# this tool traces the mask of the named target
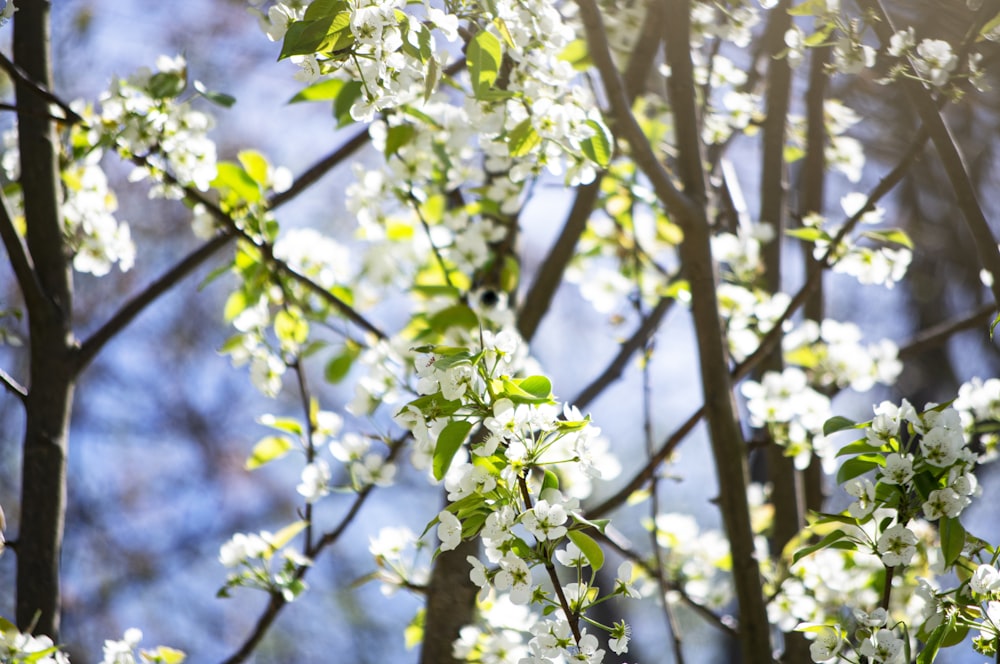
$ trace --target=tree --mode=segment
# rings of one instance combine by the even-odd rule
[[[976,652],[992,655],[1000,642],[1000,584],[994,544],[972,535],[960,516],[981,492],[975,469],[995,456],[1000,380],[973,378],[941,405],[881,400],[868,423],[833,414],[832,396],[895,383],[905,360],[971,328],[987,336],[1000,294],[1000,254],[974,181],[947,118],[990,79],[1000,4],[959,7],[961,34],[951,42],[898,24],[900,10],[881,2],[652,0],[646,3],[446,2],[316,0],[254,6],[264,32],[299,69],[305,86],[291,101],[329,105],[344,139],[338,149],[293,179],[255,149],[218,161],[206,103],[229,107],[235,100],[196,81],[180,56],[113,83],[96,103],[70,104],[52,87],[48,2],[17,3],[12,57],[0,61],[16,88],[17,146],[3,156],[6,179],[0,229],[26,323],[26,380],[0,372],[7,395],[24,405],[22,484],[12,548],[17,560],[16,623],[0,622],[4,662],[38,652],[59,661],[60,558],[66,503],[69,417],[79,378],[114,338],[200,267],[228,254],[210,277],[235,283],[221,313],[236,331],[221,348],[264,395],[290,394],[299,414],[259,417],[273,432],[251,447],[247,471],[300,458],[299,506],[278,532],[237,533],[221,545],[219,559],[229,571],[220,596],[259,590],[268,599],[254,626],[225,662],[250,658],[286,607],[303,595],[312,566],[336,547],[353,546],[344,534],[374,496],[410,467],[441,489],[443,505],[412,531],[387,532],[371,544],[377,578],[426,598],[406,637],[422,644],[421,661],[599,661],[629,651],[631,598],[661,612],[678,662],[686,653],[678,613],[690,611],[727,635],[742,661],[929,661],[977,628]],[[905,229],[883,226],[885,198],[921,156],[934,157],[944,175],[993,301],[902,346],[889,339],[864,344],[857,324],[828,319],[825,286],[846,278],[890,288],[903,281],[915,247]],[[100,276],[131,267],[136,252],[101,168],[106,153],[130,165],[152,195],[185,206],[201,244],[78,340],[72,271]],[[571,399],[528,351],[567,280],[598,310],[634,328],[610,351],[606,368]],[[826,190],[862,179],[862,143],[846,133],[861,118],[829,92],[842,80],[867,81],[876,97],[904,94],[921,124],[906,150],[868,192],[842,195],[843,222],[836,224]],[[699,532],[681,515],[663,513],[663,467],[703,420],[717,484],[721,537]],[[640,376],[644,459],[627,464],[621,487],[598,503],[593,483],[616,464],[585,408],[630,370]],[[669,310],[688,308],[704,404],[658,445],[652,381],[675,353],[660,331]],[[356,239],[333,238],[279,217],[279,209],[367,145],[380,155],[379,164],[357,170],[344,209],[356,223]],[[533,203],[557,184],[573,194],[565,220],[537,270],[524,261]],[[639,546],[617,534],[633,515],[620,507],[647,502],[648,543]],[[324,384],[352,383],[356,398],[341,412],[327,408]],[[852,499],[847,509],[831,512],[822,486],[828,472]],[[105,646],[105,662],[131,656],[140,637],[132,631]],[[349,495],[338,520],[321,515],[334,490]],[[162,647],[140,655],[151,661],[179,661],[180,652]],[[752,217],[742,191],[756,185],[759,213]],[[861,440],[834,441],[852,429]],[[803,118],[793,101],[804,90]]]

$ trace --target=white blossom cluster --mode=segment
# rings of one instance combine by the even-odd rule
[[[486,660],[498,647],[529,662],[580,661],[599,663],[605,655],[596,636],[583,630],[575,634],[570,623],[602,597],[582,571],[595,564],[569,536],[579,522],[579,502],[572,493],[581,483],[589,494],[589,483],[617,465],[608,457],[598,429],[575,409],[524,391],[534,378],[515,379],[523,345],[514,331],[502,330],[496,333],[484,330],[479,352],[457,352],[454,346],[421,353],[415,360],[417,399],[398,410],[395,421],[413,434],[416,459],[432,463],[435,476],[441,476],[440,454],[456,427],[465,433],[480,423],[483,432],[454,453],[442,478],[451,504],[434,519],[441,551],[453,550],[471,531],[483,541],[486,561],[470,556],[471,579],[481,590],[480,599],[487,603],[484,617],[489,620],[489,606],[506,605],[556,608],[553,619],[541,621],[535,613],[515,610],[521,621],[506,621],[502,632],[469,626],[454,647],[459,656]],[[557,563],[574,570],[577,581],[550,590],[537,582],[531,569],[550,563],[553,549]],[[608,628],[611,648],[620,653],[627,651],[628,627],[624,623]],[[631,595],[631,566],[619,569],[620,581],[610,594]],[[559,474],[558,487],[547,482],[539,485],[531,470],[549,468]]]
[[[18,631],[16,627],[4,620],[0,620],[0,660],[6,664],[70,664],[70,657],[57,647],[48,636],[36,636]],[[102,664],[134,664],[138,662],[152,664],[181,664],[187,656],[181,651],[164,646],[159,646],[153,649],[135,652],[142,638],[142,631],[136,628],[127,629],[122,638],[117,640],[109,639],[104,641]]]
[[[100,276],[105,276],[116,263],[123,272],[130,270],[134,263],[135,249],[127,222],[116,219],[117,197],[109,188],[107,178],[100,164],[104,151],[96,146],[84,152],[77,158],[65,157],[62,172],[61,207],[67,244],[73,252],[73,268],[79,272]],[[8,181],[16,182],[20,176],[20,154],[17,145],[17,129],[13,128],[4,132],[0,141],[5,146],[0,165]],[[10,199],[15,216],[23,216],[23,200],[19,192]],[[86,114],[86,110],[75,104],[78,110]]]

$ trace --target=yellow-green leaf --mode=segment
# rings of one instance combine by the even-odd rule
[[[256,443],[245,465],[247,470],[253,470],[284,456],[294,445],[290,439],[284,436],[271,435],[264,438]]]
[[[466,53],[466,62],[471,78],[474,95],[478,98],[494,84],[497,78],[502,58],[502,50],[500,40],[494,35],[483,30],[469,42]]]

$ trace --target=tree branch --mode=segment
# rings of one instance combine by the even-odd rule
[[[1,384],[24,404],[28,394],[28,390],[9,374],[1,368],[0,370],[0,384]]]
[[[274,256],[269,244],[255,238],[239,226],[234,219],[197,189],[181,182],[169,172],[163,172],[164,179],[169,183],[180,188],[188,199],[200,204],[218,221],[233,233],[263,251],[268,260],[279,270],[314,293],[355,324],[381,339],[387,339],[387,335],[353,308],[335,295],[308,277],[295,270],[284,261]],[[133,162],[141,166],[149,166],[148,162],[143,156],[132,156]]]
[[[538,272],[519,309],[518,316],[518,331],[526,341],[531,341],[542,319],[548,311],[556,290],[563,281],[562,277],[575,252],[575,248],[586,226],[600,193],[601,182],[606,175],[606,171],[600,171],[594,181],[577,189],[573,204],[558,238],[542,262]],[[642,32],[631,55],[624,77],[623,83],[629,103],[640,93],[654,61],[662,36],[662,22],[664,18],[659,3],[650,3]]]
[[[0,238],[3,242],[19,287],[29,309],[40,306],[46,299],[27,248],[22,241],[14,225],[13,216],[6,198],[0,189]]]
[[[330,171],[369,142],[368,128],[366,125],[339,146],[330,154],[322,159],[298,176],[288,190],[272,195],[268,201],[268,207],[273,210],[285,204],[306,190]]]
[[[83,123],[83,118],[71,109],[69,105],[47,89],[27,72],[19,66],[0,53],[0,67],[16,82],[48,103],[56,105],[64,113],[64,117],[59,118],[48,116],[53,119],[71,124]]]
[[[75,356],[75,373],[84,370],[104,346],[161,296],[168,291],[221,248],[230,242],[236,235],[227,229],[194,251],[125,304],[101,327],[82,343]]]
[[[908,97],[914,105],[935,146],[955,196],[959,208],[975,243],[981,265],[995,276],[991,288],[996,303],[1000,307],[1000,251],[978,199],[976,191],[968,172],[964,158],[931,93],[921,82],[904,77],[899,81]],[[860,8],[871,13],[877,20],[872,26],[884,48],[889,43],[895,29],[880,0],[855,0]]]
[[[247,660],[253,653],[283,609],[288,603],[280,592],[274,591],[270,595],[270,601],[259,617],[254,627],[237,651],[224,660],[222,664],[238,664]],[[361,508],[377,486],[372,483],[359,491],[342,519],[334,529],[323,534],[316,544],[304,552],[305,557],[314,560],[326,548],[337,542],[359,513]],[[392,442],[385,462],[391,462],[403,448],[407,438],[403,437]],[[306,576],[310,567],[304,564],[296,569],[295,576],[300,581]]]
[[[653,310],[643,318],[642,322],[629,338],[620,345],[618,352],[601,374],[591,381],[570,403],[582,409],[591,403],[605,389],[620,377],[630,358],[648,342],[656,332],[665,315],[671,308],[675,302],[674,298],[663,296]]]

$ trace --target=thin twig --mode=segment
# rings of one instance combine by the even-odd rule
[[[22,403],[26,403],[28,392],[28,390],[9,374],[1,368],[0,370],[0,382],[6,389],[19,398]]]
[[[75,358],[75,370],[78,374],[91,362],[104,346],[160,297],[193,271],[221,248],[233,240],[235,233],[225,230],[190,254],[143,290],[135,295],[125,304],[102,326],[81,344]]]
[[[224,660],[222,664],[239,664],[247,660],[252,654],[282,610],[288,603],[280,592],[272,591],[268,604],[258,618],[254,627],[237,651]],[[326,548],[337,542],[356,517],[362,507],[377,485],[370,484],[357,493],[354,500],[341,520],[334,529],[325,533],[314,546],[303,553],[306,557],[313,560]],[[387,463],[393,461],[408,439],[403,437],[392,442],[386,459]],[[305,564],[296,569],[295,576],[296,580],[302,580],[307,574],[310,567]]]
[[[18,82],[46,101],[59,107],[64,112],[64,117],[54,119],[71,124],[83,123],[83,118],[70,108],[68,104],[33,80],[31,76],[19,66],[0,52],[0,67],[14,80]]]
[[[600,393],[621,376],[630,358],[648,342],[656,332],[663,319],[675,302],[673,298],[666,296],[662,296],[654,308],[648,315],[644,316],[640,325],[627,340],[620,345],[618,353],[609,363],[602,373],[590,382],[570,403],[582,409],[591,403]]]
[[[294,269],[283,260],[273,255],[272,247],[264,241],[256,238],[239,226],[235,219],[228,214],[196,188],[181,182],[169,172],[162,172],[162,176],[169,184],[179,187],[188,199],[204,206],[205,210],[230,231],[262,251],[274,267],[318,296],[347,318],[379,339],[385,339],[389,336],[373,324],[351,306],[310,278]],[[132,157],[133,162],[141,166],[149,166],[148,160],[142,156],[137,155]]]

